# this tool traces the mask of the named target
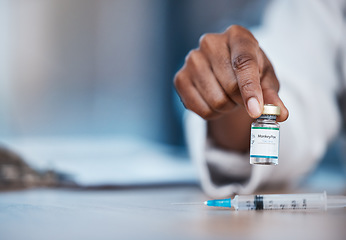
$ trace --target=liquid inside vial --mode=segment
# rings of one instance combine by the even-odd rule
[[[276,120],[276,115],[263,115],[251,124],[251,130],[250,156],[250,164],[271,165],[277,165],[279,156],[279,147],[280,127]]]

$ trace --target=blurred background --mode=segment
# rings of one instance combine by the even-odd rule
[[[249,27],[259,24],[266,1],[220,0],[216,1],[125,0],[0,0],[0,50],[1,54],[0,71],[1,76],[0,97],[0,136],[99,136],[128,135],[180,146],[183,142],[180,111],[172,84],[174,74],[182,63],[185,56],[190,49],[197,46],[199,36],[206,32],[220,32],[231,24],[238,23]]]
[[[259,26],[267,0],[219,0],[215,1],[201,0],[53,0],[0,0],[0,142],[11,152],[3,151],[0,155],[0,185],[7,186],[15,183],[27,186],[54,182],[55,176],[50,170],[61,173],[81,185],[147,184],[158,183],[194,183],[198,181],[195,171],[188,159],[184,142],[182,122],[183,107],[173,87],[173,76],[182,64],[189,50],[197,46],[199,37],[206,32],[220,32],[232,24],[240,24],[247,27]]]
[[[74,176],[73,180],[85,185],[100,184],[130,184],[164,182],[198,182],[196,174],[187,157],[182,124],[183,107],[176,94],[173,85],[174,74],[181,66],[188,51],[197,46],[199,37],[206,32],[220,32],[232,24],[239,24],[249,28],[259,26],[269,0],[188,0],[0,0],[0,142],[19,155],[14,157],[15,161],[7,161],[13,154],[6,152],[0,156],[0,183],[17,179],[25,183],[34,179],[32,169],[52,169]],[[338,162],[342,157],[342,143],[337,149],[327,153],[327,158],[335,159],[331,171],[343,169]],[[21,156],[29,165],[22,166],[21,170],[10,168],[13,162],[20,164]],[[336,181],[344,185],[345,171],[336,176]]]

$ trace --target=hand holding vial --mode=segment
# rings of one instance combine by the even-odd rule
[[[217,147],[240,152],[249,152],[250,126],[253,120],[260,117],[264,109],[264,104],[273,104],[280,108],[280,115],[277,115],[277,122],[285,121],[288,116],[288,111],[278,95],[279,83],[271,63],[252,34],[244,27],[233,25],[224,32],[219,34],[206,34],[201,37],[199,47],[191,51],[186,57],[184,66],[177,73],[174,80],[177,91],[185,107],[208,121],[208,131],[209,137]]]

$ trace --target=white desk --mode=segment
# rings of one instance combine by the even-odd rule
[[[152,188],[141,189],[89,191],[83,190],[57,190],[41,189],[0,193],[0,240],[7,240],[26,239],[24,240],[57,239],[97,239],[101,240],[112,239],[266,239],[329,239],[346,239],[346,209],[342,209],[336,212],[294,212],[272,211],[252,211],[238,212],[225,209],[216,209],[203,206],[175,205],[170,204],[177,202],[192,202],[205,201],[206,197],[199,188],[191,186],[182,187]]]

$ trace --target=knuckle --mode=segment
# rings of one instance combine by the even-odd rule
[[[255,61],[252,55],[244,53],[236,56],[232,59],[232,66],[235,71],[242,71],[247,69],[252,66],[255,62]]]
[[[199,115],[203,118],[203,119],[208,120],[212,119],[214,116],[214,112],[210,109],[205,109],[201,111]]]
[[[250,31],[244,27],[243,27],[239,25],[231,25],[231,26],[227,28],[226,32],[233,34],[231,35],[241,36],[245,36],[250,37],[255,39]]]
[[[237,24],[233,25],[230,25],[232,26],[228,27],[226,31],[229,32],[239,32],[244,30],[244,28],[239,25],[235,25]]]
[[[211,34],[203,34],[199,39],[199,44],[201,45],[210,41],[211,40],[210,37],[211,39]]]
[[[180,71],[175,75],[174,80],[174,82],[173,80],[175,88],[179,91],[181,88],[182,90],[183,85],[185,85],[184,81],[185,83],[185,80],[184,73],[181,71]]]
[[[246,44],[255,48],[259,48],[259,45],[257,40],[249,30],[241,26],[237,25],[232,25],[225,31],[225,35],[227,35],[229,39],[237,40],[238,43]]]
[[[200,36],[199,40],[199,44],[201,44],[201,43],[206,41],[206,37],[207,39],[209,34],[204,34]]]
[[[185,58],[185,62],[188,62],[192,55],[196,53],[193,53],[197,50],[193,49],[189,51]]]
[[[222,96],[217,98],[216,98],[212,100],[210,104],[212,108],[218,111],[223,110],[226,106],[228,104],[228,100],[226,96]]]
[[[226,35],[231,36],[243,36],[243,35],[248,33],[248,30],[243,27],[239,25],[232,25],[226,29],[226,32],[225,30]]]
[[[185,59],[185,62],[188,64],[197,65],[199,61],[200,57],[199,51],[195,49],[194,49],[192,50],[188,53],[188,54]]]
[[[215,44],[218,40],[219,37],[218,34],[212,34],[208,33],[210,34],[204,34],[200,37],[199,42],[200,48],[205,49],[210,49],[211,47],[211,46],[215,45]]]

